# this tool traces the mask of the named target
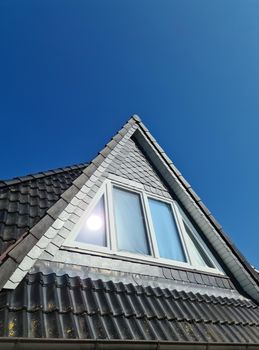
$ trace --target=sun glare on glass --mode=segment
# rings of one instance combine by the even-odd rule
[[[87,218],[86,225],[89,230],[96,231],[100,229],[103,225],[103,221],[101,217],[97,215],[91,215],[88,219]]]

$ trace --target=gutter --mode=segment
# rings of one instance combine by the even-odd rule
[[[60,349],[64,350],[68,349],[75,350],[83,349],[88,350],[160,350],[232,350],[236,349],[241,350],[259,350],[259,343],[218,343],[210,342],[212,343],[202,342],[162,341],[120,340],[108,340],[98,339],[92,340],[47,338],[28,338],[4,337],[0,339],[0,348],[10,350],[35,349],[39,350],[44,349],[52,350],[53,349]]]

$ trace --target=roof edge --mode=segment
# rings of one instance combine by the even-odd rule
[[[62,173],[63,172],[84,168],[88,166],[88,163],[80,163],[74,165],[57,168],[41,172],[26,175],[4,180],[0,180],[0,189],[8,186],[15,185],[19,183],[25,182],[36,179]]]
[[[119,349],[132,350],[130,349],[139,350],[180,350],[218,350],[216,349],[232,350],[237,347],[240,350],[259,349],[258,343],[250,343],[246,342],[242,343],[218,342],[199,342],[195,341],[189,342],[180,341],[148,340],[137,340],[115,339],[74,339],[52,338],[32,338],[4,337],[0,339],[0,343],[7,344],[14,347],[8,347],[8,349],[16,349],[18,344],[29,345],[37,345],[38,349],[45,349],[51,345],[55,348],[65,347],[65,349],[98,349],[96,348],[111,350]]]

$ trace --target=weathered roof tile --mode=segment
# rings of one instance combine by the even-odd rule
[[[114,339],[119,336],[123,339],[143,339],[192,341],[219,342],[258,342],[259,308],[250,301],[237,300],[232,298],[218,298],[205,295],[174,291],[160,289],[159,293],[150,287],[146,288],[144,293],[136,294],[134,286],[111,282],[86,280],[82,280],[78,277],[58,276],[54,274],[46,275],[38,274],[28,274],[14,291],[2,291],[0,295],[0,313],[5,313],[4,322],[0,327],[0,336],[6,335],[7,325],[14,321],[13,336],[34,337],[54,336],[58,338],[94,338]],[[30,324],[31,320],[37,320],[37,331],[33,332]]]
[[[5,181],[3,186],[0,189],[0,256],[9,244],[9,243],[18,240],[21,235],[36,224],[46,213],[49,208],[56,203],[65,190],[72,185],[73,182],[83,171],[88,164],[80,164],[80,165],[43,173],[36,174]],[[58,207],[55,206],[55,212],[51,212],[53,216],[56,216]]]

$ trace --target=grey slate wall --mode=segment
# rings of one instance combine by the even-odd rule
[[[115,158],[113,163],[109,166],[108,171],[109,173],[143,184],[146,191],[162,196],[166,198],[170,198],[170,196],[167,189],[162,182],[155,170],[152,166],[148,161],[145,156],[139,148],[131,138],[123,148],[119,155]]]

